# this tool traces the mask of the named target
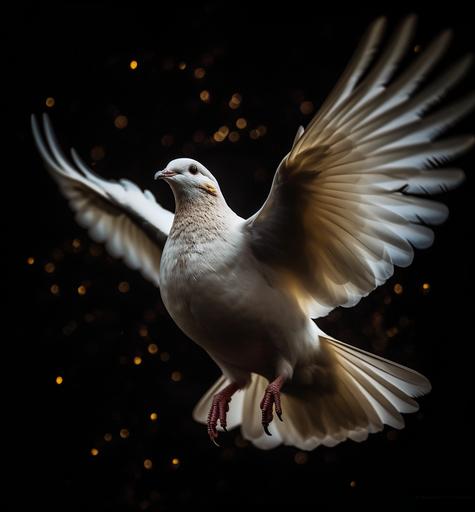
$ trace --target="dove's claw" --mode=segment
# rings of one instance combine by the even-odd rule
[[[207,427],[208,425],[208,435],[214,444],[219,447],[219,445],[216,440],[218,437],[218,433],[217,429],[218,421],[225,432],[227,432],[226,414],[229,409],[229,403],[233,394],[240,388],[237,384],[232,383],[216,394],[213,398],[211,407],[208,416]]]
[[[215,437],[210,435],[210,438],[214,445],[220,448],[220,446],[216,440]]]
[[[265,433],[270,436],[272,435],[269,430],[268,426],[273,420],[273,409],[275,405],[275,412],[281,422],[282,420],[283,422],[280,395],[280,391],[285,381],[285,377],[280,376],[267,386],[265,393],[260,405],[262,413],[262,423]]]

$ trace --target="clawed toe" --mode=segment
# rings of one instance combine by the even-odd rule
[[[275,412],[281,422],[282,420],[283,422],[280,395],[280,388],[282,384],[281,380],[279,379],[273,382],[267,387],[263,398],[260,405],[262,413],[262,423],[264,431],[267,435],[272,436],[272,434],[269,430],[269,425],[273,420],[273,411],[275,405]]]

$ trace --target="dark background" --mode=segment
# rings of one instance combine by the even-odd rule
[[[444,197],[452,212],[449,221],[438,228],[434,247],[417,253],[413,266],[396,272],[395,277],[352,310],[338,310],[320,324],[331,334],[420,370],[432,380],[433,392],[420,400],[421,411],[406,417],[407,425],[401,432],[388,428],[361,444],[348,441],[334,448],[321,447],[306,455],[291,446],[263,452],[243,441],[237,430],[221,436],[221,450],[211,444],[204,428],[191,420],[192,407],[220,373],[206,355],[180,332],[164,310],[158,291],[138,274],[110,258],[76,225],[67,204],[44,169],[34,149],[29,128],[29,114],[48,111],[65,147],[73,146],[105,177],[126,177],[151,190],[163,205],[173,209],[172,195],[166,184],[152,182],[153,173],[173,158],[186,155],[200,160],[216,175],[231,206],[243,217],[254,213],[266,196],[277,164],[289,148],[296,129],[311,119],[299,109],[304,100],[318,107],[334,83],[367,25],[379,14],[389,14],[391,28],[406,12],[419,11],[420,21],[415,43],[422,47],[447,25],[456,30],[453,43],[439,70],[474,47],[471,15],[451,2],[443,10],[405,8],[325,12],[300,5],[245,9],[238,3],[208,3],[198,7],[152,8],[78,2],[11,6],[3,20],[3,116],[9,133],[4,137],[3,222],[5,333],[3,363],[6,435],[5,469],[11,480],[10,510],[26,510],[28,502],[55,510],[169,510],[182,506],[208,505],[219,509],[241,505],[314,504],[344,499],[430,502],[434,499],[461,502],[472,498],[472,321],[473,154],[453,162],[468,171],[465,185]],[[237,141],[211,142],[212,135],[221,125],[232,127],[239,116],[248,120]],[[473,88],[473,71],[449,96],[455,99]],[[473,117],[459,124],[451,133],[473,132]],[[235,92],[243,97],[235,111],[227,103]],[[118,115],[126,115],[128,126],[119,130],[114,123]],[[266,134],[252,140],[250,130],[265,126]],[[210,103],[199,100],[202,90],[210,91]],[[206,76],[197,79],[193,71],[202,67]],[[396,282],[403,286],[403,294],[393,292]],[[154,355],[147,349],[152,342],[159,348]],[[132,59],[139,61],[136,71],[128,67]],[[45,106],[47,97],[54,97],[54,107]],[[129,437],[121,438],[120,429],[128,429]],[[421,290],[424,282],[431,284],[428,293]],[[145,459],[151,459],[152,469],[144,468]],[[158,421],[150,421],[151,412],[158,413]]]

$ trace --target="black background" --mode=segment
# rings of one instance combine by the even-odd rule
[[[207,356],[181,333],[165,312],[157,291],[139,275],[103,254],[75,223],[65,201],[41,165],[30,136],[29,114],[48,111],[65,147],[73,146],[91,163],[91,148],[100,144],[106,155],[95,167],[105,177],[126,177],[152,190],[162,204],[173,209],[172,194],[164,183],[152,182],[152,174],[172,159],[186,154],[203,162],[218,178],[229,203],[242,217],[252,214],[266,197],[276,166],[290,146],[296,128],[311,118],[298,110],[301,101],[312,101],[317,108],[330,90],[368,23],[380,14],[390,15],[390,28],[405,14],[415,10],[421,17],[415,43],[422,47],[444,27],[454,28],[454,42],[437,70],[473,49],[472,21],[468,12],[451,3],[443,9],[388,8],[327,12],[299,5],[244,8],[238,3],[210,3],[193,7],[140,6],[76,2],[68,4],[17,4],[3,18],[3,113],[5,134],[3,181],[3,231],[5,319],[4,370],[5,421],[11,428],[3,441],[10,455],[5,465],[11,482],[10,510],[26,510],[28,501],[52,510],[162,510],[206,504],[215,509],[244,505],[313,504],[349,499],[404,501],[470,500],[472,496],[472,432],[471,427],[472,315],[473,155],[453,162],[467,170],[467,180],[463,187],[443,197],[452,212],[449,221],[438,228],[434,247],[418,253],[411,268],[397,271],[395,277],[352,310],[337,311],[320,323],[327,332],[417,369],[429,377],[434,387],[430,395],[420,400],[421,412],[406,417],[407,428],[397,432],[388,428],[361,444],[349,441],[334,448],[319,448],[305,457],[291,446],[263,452],[244,442],[237,431],[221,436],[221,450],[210,444],[204,427],[193,422],[190,409],[220,373]],[[195,131],[203,131],[208,138],[222,125],[230,126],[241,116],[249,121],[238,142],[193,143]],[[455,99],[473,88],[473,72],[449,96]],[[451,133],[473,132],[473,118],[464,120]],[[238,110],[230,109],[227,102],[236,91],[244,98]],[[256,140],[250,139],[248,130],[265,125],[268,133]],[[127,115],[129,125],[120,131],[113,123],[118,114]],[[199,92],[205,89],[212,93],[209,105],[199,100]],[[121,281],[129,282],[128,294],[117,290]],[[159,345],[155,356],[146,351],[150,342]],[[194,69],[204,67],[205,78],[194,78]],[[161,144],[166,134],[174,136],[171,146]],[[55,97],[54,108],[45,107],[46,97]],[[56,265],[53,273],[43,270],[48,261]],[[394,283],[403,285],[402,295],[394,294]],[[134,72],[128,68],[132,58],[140,64]],[[126,440],[118,434],[124,427],[131,432]],[[183,375],[178,383],[170,378],[177,370]],[[76,292],[82,283],[88,290],[83,297]],[[144,469],[144,459],[152,459],[153,469]],[[430,293],[422,293],[423,282],[431,283]],[[50,293],[52,284],[59,285],[59,295]],[[153,410],[159,414],[156,423],[148,418]],[[140,366],[132,363],[135,356],[143,357]],[[54,381],[59,374],[65,381],[59,386]],[[104,433],[112,433],[112,441],[104,441]],[[138,333],[145,325],[147,337]]]

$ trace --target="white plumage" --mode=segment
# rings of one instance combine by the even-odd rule
[[[416,17],[405,18],[372,66],[384,31],[385,18],[374,21],[344,73],[307,128],[299,128],[292,147],[277,169],[269,196],[260,210],[246,221],[228,207],[213,175],[200,163],[190,159],[176,159],[156,175],[169,182],[177,202],[175,215],[159,206],[150,190],[143,192],[129,180],[109,181],[96,176],[72,151],[72,164],[62,154],[46,116],[43,121],[44,139],[34,117],[32,123],[35,140],[45,164],[74,209],[78,220],[95,240],[106,243],[107,250],[159,286],[165,306],[180,328],[211,355],[224,374],[195,407],[194,418],[208,424],[209,435],[215,440],[219,423],[230,428],[240,425],[244,436],[263,449],[283,443],[310,450],[321,444],[332,446],[348,438],[361,441],[387,424],[400,429],[405,424],[401,414],[418,410],[414,398],[430,391],[429,381],[419,373],[341,342],[322,332],[313,321],[339,306],[351,307],[392,275],[395,266],[409,266],[417,249],[431,246],[434,235],[430,226],[443,222],[449,213],[445,205],[422,196],[443,192],[460,184],[464,177],[463,171],[445,167],[446,162],[468,150],[475,140],[471,135],[435,140],[475,106],[473,93],[439,110],[426,115],[466,73],[472,57],[464,57],[427,85],[423,82],[447,49],[452,34],[443,32],[403,70],[395,74],[410,45]],[[285,421],[271,423],[273,408],[280,415],[279,395]]]

